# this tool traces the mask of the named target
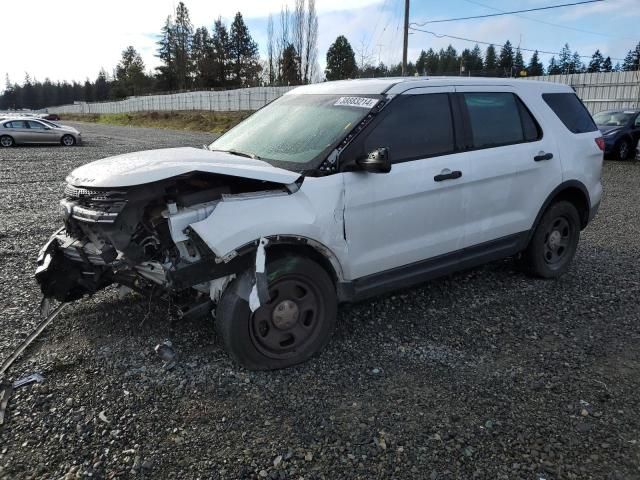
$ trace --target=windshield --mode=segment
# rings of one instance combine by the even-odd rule
[[[39,121],[45,124],[55,128],[60,128],[60,125],[57,124],[53,122],[43,119],[39,119]]]
[[[598,113],[594,116],[594,120],[598,126],[625,126],[634,114],[634,112],[618,111],[614,112],[602,112]]]
[[[372,95],[367,97],[330,95],[290,94],[285,95],[258,111],[212,143],[209,148],[213,150],[230,151],[260,159],[282,168],[298,171],[315,168],[348,132],[365,117],[382,96]]]

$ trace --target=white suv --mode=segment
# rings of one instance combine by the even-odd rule
[[[93,162],[70,173],[61,206],[64,225],[41,250],[37,275],[44,296],[70,302],[112,284],[125,285],[144,294],[169,297],[182,317],[214,311],[218,337],[236,361],[252,369],[281,368],[306,360],[326,344],[334,327],[338,303],[363,299],[508,256],[519,255],[531,273],[548,279],[566,272],[577,248],[580,232],[595,215],[601,199],[601,173],[604,143],[590,116],[570,87],[551,83],[501,79],[453,78],[405,78],[329,82],[296,88],[251,116],[205,149],[178,148],[126,154]]]

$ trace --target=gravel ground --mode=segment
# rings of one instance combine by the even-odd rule
[[[277,372],[248,372],[234,365],[216,344],[210,319],[171,324],[166,310],[139,297],[119,298],[112,289],[69,306],[11,370],[11,379],[39,370],[47,379],[41,384],[21,388],[11,397],[6,424],[0,428],[0,478],[92,478],[453,479],[638,479],[640,470],[640,164],[607,162],[604,173],[606,194],[598,218],[583,233],[577,256],[569,273],[557,281],[533,280],[518,272],[512,260],[502,261],[377,299],[341,308],[339,325],[330,346],[320,356],[299,367]],[[32,275],[37,251],[57,225],[57,202],[68,170],[99,157],[135,150],[208,143],[211,135],[82,124],[86,144],[78,148],[35,147],[0,150],[0,360],[6,358],[35,325],[39,292]],[[179,355],[178,366],[167,373],[152,347],[170,337]]]

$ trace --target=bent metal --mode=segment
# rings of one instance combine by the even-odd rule
[[[64,225],[52,235],[39,254],[36,276],[44,296],[68,303],[116,283],[145,294],[160,291],[186,315],[214,314],[218,337],[234,359],[250,369],[281,368],[307,360],[326,345],[334,328],[338,302],[357,300],[507,256],[521,254],[530,272],[543,277],[556,277],[566,271],[575,252],[580,232],[595,215],[601,196],[602,139],[570,87],[544,82],[454,77],[437,79],[415,78],[330,82],[296,88],[256,113],[204,149],[178,148],[132,153],[99,160],[76,169],[69,175],[59,209]],[[556,105],[572,106],[576,111],[567,116]],[[582,120],[577,128],[566,118]]]

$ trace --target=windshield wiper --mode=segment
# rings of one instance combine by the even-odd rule
[[[257,155],[252,153],[248,153],[242,152],[232,149],[227,150],[215,149],[211,149],[211,151],[215,151],[228,153],[233,155],[254,159],[261,160],[261,158]]]

